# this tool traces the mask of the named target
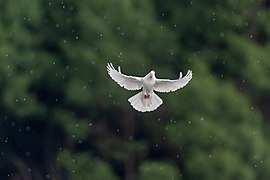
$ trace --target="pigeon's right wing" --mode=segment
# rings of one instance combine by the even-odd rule
[[[116,70],[112,64],[113,63],[108,63],[107,65],[107,69],[108,73],[112,79],[122,87],[123,87],[128,90],[138,90],[142,88],[143,86],[142,82],[142,78],[138,77],[131,76],[125,75],[121,73],[120,67],[118,67],[118,71]]]
[[[188,84],[188,83],[192,78],[192,71],[189,70],[186,75],[182,78],[182,73],[180,73],[180,75],[179,79],[174,80],[164,79],[158,79],[157,78],[156,83],[154,87],[154,90],[160,92],[168,92],[175,91],[183,87]]]

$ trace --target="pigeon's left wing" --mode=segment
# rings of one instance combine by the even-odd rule
[[[138,77],[131,76],[125,75],[121,73],[120,67],[118,67],[118,71],[116,70],[112,64],[113,63],[108,63],[107,65],[107,69],[108,73],[112,79],[116,82],[122,87],[123,87],[128,90],[138,90],[142,88],[143,86],[142,82],[142,78]]]
[[[160,92],[168,92],[175,91],[183,87],[188,84],[188,83],[192,78],[192,71],[189,70],[186,75],[182,78],[182,73],[180,73],[180,75],[179,79],[174,80],[164,79],[158,79],[157,78],[156,83],[154,87],[154,90]]]

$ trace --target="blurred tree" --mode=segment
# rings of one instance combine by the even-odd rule
[[[164,180],[169,179],[169,180],[173,179],[175,180],[180,179],[180,174],[176,168],[176,167],[170,164],[171,163],[159,162],[144,162],[139,166],[140,178],[138,179],[145,180],[152,180],[150,179],[157,180]]]
[[[237,1],[175,1],[111,0],[107,1],[89,0],[84,1],[66,0],[48,1],[44,0],[30,1],[0,0],[0,95],[0,179],[167,179],[269,179],[269,111],[269,40],[270,35],[269,14],[269,1],[262,0],[248,1],[241,0]],[[106,62],[111,62],[122,67],[122,72],[142,76],[153,68],[160,77],[175,78],[179,71],[193,70],[195,76],[188,87],[173,94],[164,96],[164,105],[154,112],[146,114],[137,113],[127,102],[130,93],[121,89],[106,75]]]
[[[268,16],[269,1],[220,1],[216,2],[210,1],[205,2],[191,1],[159,1],[158,6],[162,15],[161,20],[168,22],[169,27],[174,25],[181,51],[180,55],[188,58],[193,70],[197,75],[193,80],[189,90],[185,89],[182,92],[189,91],[185,95],[181,95],[180,102],[175,98],[170,100],[173,112],[179,112],[173,118],[178,120],[176,124],[169,125],[166,130],[169,141],[177,146],[183,154],[180,164],[185,179],[223,179],[266,179],[270,177],[265,168],[270,164],[268,156],[269,152],[268,133],[269,111],[266,107],[270,105],[268,100],[269,88],[269,75],[268,71],[270,66],[267,53],[269,48],[269,32],[266,27],[270,24],[266,21],[261,25],[263,17]]]

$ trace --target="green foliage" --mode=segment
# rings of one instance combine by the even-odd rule
[[[73,0],[57,0],[53,1],[39,0],[8,1],[0,0],[0,173],[0,179],[20,178],[29,179],[29,174],[34,179],[50,178],[55,179],[200,179],[269,179],[269,151],[270,147],[269,124],[270,91],[269,74],[270,65],[269,56],[270,44],[269,1],[257,0],[252,1],[238,0],[177,1],[111,0],[106,1],[98,0],[77,1]],[[123,73],[142,76],[154,68],[158,78],[177,78],[179,71],[186,73],[189,68],[193,71],[193,78],[187,86],[179,91],[161,96],[165,103],[157,110],[147,114],[137,113],[126,100],[136,92],[125,91],[108,77],[105,66],[109,62],[121,67]]]
[[[140,174],[140,180],[167,180],[177,180],[182,179],[179,177],[181,177],[179,172],[177,168],[171,164],[170,163],[162,162],[148,161],[142,163],[139,168]]]
[[[101,160],[92,157],[87,153],[74,153],[74,154],[64,150],[59,153],[59,162],[62,166],[67,168],[71,174],[73,180],[74,179],[82,180],[89,179],[93,179],[108,180],[108,179],[112,180],[116,180],[119,179],[115,176],[110,167],[107,163]]]

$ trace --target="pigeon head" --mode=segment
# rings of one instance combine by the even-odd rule
[[[152,70],[149,74],[149,78],[151,79],[155,77],[155,71]]]

